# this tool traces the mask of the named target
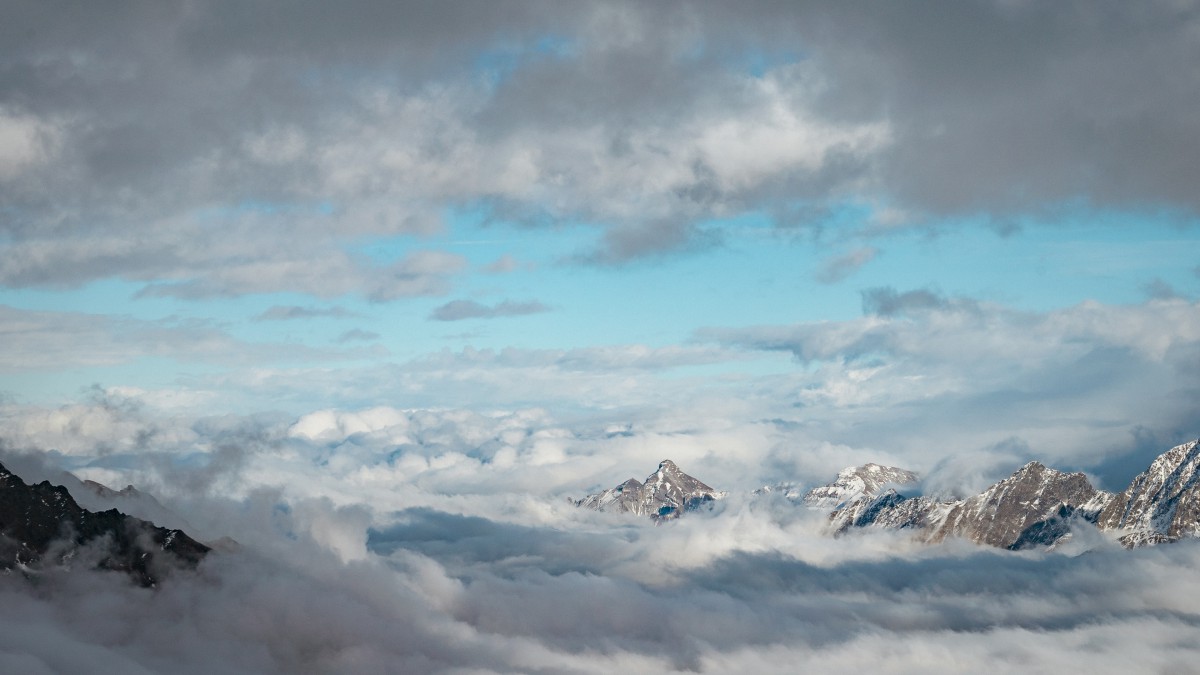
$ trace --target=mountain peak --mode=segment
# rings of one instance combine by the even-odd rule
[[[617,486],[575,501],[575,505],[601,511],[617,511],[649,516],[658,521],[676,518],[685,511],[693,510],[704,504],[724,496],[700,481],[682,472],[672,460],[664,459],[658,465],[656,471],[648,476],[643,483],[632,478]]]
[[[821,508],[833,508],[863,498],[872,498],[878,495],[889,485],[913,485],[919,481],[917,474],[904,469],[871,463],[858,466],[851,466],[840,471],[836,480],[831,483],[814,488],[804,495],[803,501],[810,506]]]
[[[1172,448],[1155,459],[1147,470],[1135,477],[1127,488],[1115,497],[1100,514],[1097,525],[1103,529],[1114,529],[1128,532],[1121,542],[1131,545],[1172,540],[1182,537],[1200,535],[1200,441],[1191,441]]]

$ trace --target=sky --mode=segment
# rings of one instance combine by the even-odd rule
[[[103,580],[94,606],[0,589],[83,655],[122,668],[162,669],[148,623],[106,634],[99,607],[187,613],[180,645],[199,664],[210,641],[243,645],[227,672],[295,671],[309,627],[245,626],[231,637],[226,605],[266,569],[280,580],[261,597],[264,615],[292,611],[290,584],[318,587],[362,637],[331,636],[313,671],[376,670],[383,653],[418,670],[590,671],[591,663],[640,669],[766,669],[801,658],[832,666],[889,653],[898,673],[951,655],[965,665],[995,661],[997,644],[1019,644],[1035,662],[1056,657],[1039,630],[1061,633],[1060,653],[1123,636],[1155,635],[1157,666],[1170,669],[1179,637],[1195,638],[1196,615],[1149,590],[1150,578],[1192,565],[1196,547],[1131,554],[1107,549],[1087,563],[947,547],[925,552],[884,534],[834,547],[809,517],[737,501],[711,518],[654,529],[565,510],[566,499],[649,473],[663,457],[731,495],[782,481],[820,485],[846,466],[872,461],[912,468],[939,494],[972,494],[1032,459],[1088,474],[1099,487],[1119,491],[1160,452],[1200,434],[1200,4],[1188,0],[1110,1],[741,2],[239,2],[83,3],[9,0],[0,27],[0,456],[46,478],[61,473],[148,490],[205,537],[234,536],[251,550],[241,562],[221,562],[162,602]],[[788,619],[746,632],[622,623],[619,612],[564,624],[552,599],[611,596],[637,607]],[[1091,592],[1111,624],[1065,614],[1014,588],[1027,576],[1068,603]],[[879,606],[823,638],[812,617],[855,615],[853,580],[867,577]],[[0,650],[28,672],[70,666],[9,640]],[[997,609],[985,626],[966,617],[976,573]],[[400,656],[381,646],[386,624],[413,630]],[[1131,574],[1127,588],[1098,593],[1092,577]],[[397,610],[372,600],[381,585],[414,608]],[[531,604],[526,624],[502,610],[513,597]],[[938,587],[924,569],[961,581]]]

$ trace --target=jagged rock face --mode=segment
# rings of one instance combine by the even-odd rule
[[[144,585],[154,585],[163,571],[175,564],[194,567],[210,549],[179,530],[169,530],[123,514],[116,510],[93,512],[80,507],[64,486],[52,486],[48,481],[29,486],[0,464],[0,568],[27,567],[60,564],[74,559],[81,551],[93,553],[98,556],[94,562],[100,568],[127,572]]]
[[[894,489],[890,489],[876,496],[864,495],[844,504],[830,515],[831,527],[835,533],[841,533],[853,527],[877,526],[891,529],[924,528],[929,524],[929,519],[936,511],[936,502],[926,497],[905,497],[899,494]]]
[[[926,497],[906,498],[891,491],[874,498],[861,498],[847,504],[830,515],[834,531],[843,531],[851,527],[875,526],[918,529],[922,540],[934,542],[953,536],[965,538],[977,543],[1013,549],[1053,543],[1069,532],[1071,520],[1075,517],[1093,521],[1113,496],[1095,489],[1082,473],[1065,473],[1050,469],[1037,462],[1031,462],[1007,478],[993,485],[980,494],[963,500],[939,502]]]
[[[919,479],[915,473],[902,469],[869,463],[858,467],[849,467],[839,472],[837,479],[832,483],[812,489],[803,498],[804,504],[817,508],[835,508],[863,497],[876,497],[885,486],[894,485],[902,486],[915,484]]]
[[[1066,473],[1050,469],[1037,462],[1030,462],[1011,476],[990,487],[981,494],[958,503],[951,508],[941,526],[935,529],[933,540],[939,540],[950,535],[964,537],[978,543],[1001,547],[1021,547],[1027,532],[1044,539],[1048,521],[1074,515],[1095,517],[1106,500],[1105,496],[1094,488],[1083,473]],[[1065,517],[1061,507],[1066,507]]]
[[[1193,441],[1175,447],[1158,457],[1146,471],[1134,478],[1129,486],[1115,497],[1100,514],[1097,523],[1101,529],[1128,530],[1121,541],[1130,547],[1140,546],[1174,540],[1183,537],[1200,535],[1200,443]]]
[[[602,511],[630,513],[641,516],[649,516],[657,520],[671,519],[723,496],[702,482],[684,473],[670,460],[663,460],[655,471],[642,483],[633,478],[615,487],[574,502],[576,506]]]

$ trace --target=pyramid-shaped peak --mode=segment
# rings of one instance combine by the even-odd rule
[[[668,459],[664,459],[659,463],[658,467],[660,471],[670,472],[674,471],[675,472],[681,471],[678,467],[672,460]]]
[[[1027,476],[1043,476],[1048,479],[1072,479],[1079,477],[1086,479],[1085,475],[1079,472],[1069,472],[1051,468],[1038,461],[1030,461],[1012,474],[1010,477]]]

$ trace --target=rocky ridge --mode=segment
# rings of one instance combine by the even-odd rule
[[[855,501],[865,496],[874,496],[880,494],[888,485],[904,486],[916,484],[919,480],[918,475],[908,470],[871,463],[865,465],[843,469],[832,483],[814,488],[806,493],[801,500],[807,505],[816,508],[837,508],[849,502]]]
[[[855,527],[911,528],[921,540],[937,542],[953,535],[982,544],[1013,549],[1055,544],[1070,536],[1071,528],[1082,522],[1090,523],[1100,530],[1113,533],[1124,546],[1132,547],[1171,542],[1183,537],[1200,536],[1200,445],[1195,440],[1172,448],[1161,455],[1122,492],[1115,494],[1095,489],[1083,473],[1064,473],[1033,461],[974,497],[943,502],[924,496],[905,497],[892,490],[872,496],[865,494],[840,506],[830,514],[831,529],[838,534]]]
[[[959,537],[983,545],[1012,549],[1056,545],[1071,536],[1072,529],[1086,523],[1117,538],[1126,548],[1170,542],[1185,537],[1200,537],[1200,442],[1194,441],[1172,448],[1161,455],[1123,491],[1115,494],[1096,489],[1083,473],[1061,472],[1034,460],[976,495],[960,499],[941,500],[925,495],[906,496],[896,490],[916,486],[920,478],[913,471],[873,464],[844,468],[833,482],[801,493],[794,483],[756,489],[755,494],[776,493],[814,509],[830,509],[829,528],[836,535],[867,527],[911,530],[916,538],[931,543]],[[666,460],[643,483],[633,478],[613,488],[573,502],[579,507],[649,516],[657,520],[668,520],[724,495],[680,471],[674,463]]]
[[[144,586],[154,586],[173,566],[195,567],[210,549],[180,530],[157,527],[153,523],[126,515],[116,510],[92,511],[82,508],[65,487],[52,485],[47,480],[30,486],[0,463],[0,568],[34,572],[49,566],[70,566],[78,564],[127,573]]]
[[[1174,540],[1182,537],[1200,535],[1200,442],[1192,441],[1175,447],[1155,459],[1147,470],[1134,478],[1126,489],[1112,498],[1098,516],[1097,525],[1102,529],[1125,531],[1123,542],[1130,546]]]

